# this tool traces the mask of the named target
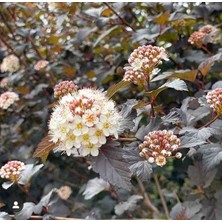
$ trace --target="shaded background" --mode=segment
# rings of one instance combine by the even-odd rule
[[[191,45],[188,41],[190,34],[206,24],[211,24],[220,28],[222,21],[222,3],[159,3],[97,3],[0,3],[0,61],[9,54],[16,54],[19,58],[21,67],[19,71],[14,73],[0,73],[0,80],[8,76],[8,87],[0,87],[0,93],[10,90],[19,94],[20,100],[8,112],[1,110],[0,115],[1,127],[0,156],[0,164],[2,165],[8,161],[15,159],[29,163],[39,163],[38,159],[31,158],[38,143],[47,133],[47,124],[51,110],[49,106],[55,101],[53,95],[53,86],[62,80],[73,80],[79,87],[88,86],[106,89],[114,83],[119,82],[123,76],[123,67],[127,62],[129,54],[140,45],[151,44],[162,46],[168,51],[171,60],[160,66],[161,71],[168,71],[194,69],[209,56],[206,52]],[[6,205],[0,210],[13,213],[11,208],[13,201],[17,200],[21,204],[25,202],[34,200],[38,202],[43,195],[48,193],[52,189],[67,185],[72,189],[72,194],[69,198],[50,208],[49,214],[67,217],[106,219],[117,218],[113,207],[119,202],[111,192],[104,192],[89,200],[85,200],[81,193],[88,180],[97,176],[88,167],[87,161],[82,158],[71,158],[64,155],[50,153],[49,157],[45,165],[37,175],[33,177],[28,195],[18,189],[16,185],[5,191],[0,186],[0,202]],[[193,193],[194,200],[197,191],[188,177],[187,169],[192,160],[186,157],[185,161],[175,160],[159,170],[161,186],[166,194],[166,200],[170,210],[177,203],[178,197],[182,203],[185,197]],[[183,99],[196,93],[202,89],[209,89],[213,83],[222,77],[222,65],[217,62],[206,77],[203,84],[203,77],[199,75],[194,83],[187,82],[189,93],[168,90],[161,93],[158,99],[159,104],[162,104],[161,111],[167,114],[172,107],[180,107]],[[133,85],[116,94],[113,99],[120,104],[131,98],[140,98],[140,89]],[[162,211],[162,206],[152,179],[144,185],[155,206]],[[139,207],[132,213],[134,218],[156,218],[153,214],[147,210],[146,205],[141,201]],[[133,178],[134,189],[130,192],[119,189],[120,199],[125,201],[131,194],[141,194],[137,181]],[[45,70],[39,72],[34,70],[34,64],[43,59],[50,62]],[[221,41],[217,44],[208,44],[208,49],[215,54],[221,46]],[[118,218],[131,218],[128,212]]]

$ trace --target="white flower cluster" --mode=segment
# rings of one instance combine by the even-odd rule
[[[0,108],[4,109],[8,109],[8,107],[12,105],[14,102],[19,100],[19,98],[18,94],[15,94],[17,93],[7,91],[7,92],[1,94],[0,97]]]
[[[1,66],[1,71],[4,72],[14,72],[18,71],[19,67],[20,69],[19,59],[14,55],[10,55],[4,58],[2,63]]]
[[[106,97],[104,92],[97,90],[85,88],[66,95],[61,98],[58,105],[55,108],[51,116],[49,124],[49,133],[54,143],[58,143],[58,150],[64,151],[69,155],[78,153],[83,156],[90,154],[96,157],[99,153],[99,148],[106,143],[106,137],[113,136],[118,139],[118,130],[120,129],[122,117],[121,116],[115,107],[115,103],[107,98]]]

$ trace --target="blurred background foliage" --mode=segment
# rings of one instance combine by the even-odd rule
[[[171,60],[160,65],[161,71],[196,70],[201,63],[211,56],[219,52],[221,45],[221,40],[216,44],[208,43],[208,49],[212,55],[201,49],[195,47],[188,42],[189,35],[207,23],[221,29],[222,21],[222,3],[127,3],[121,2],[117,3],[0,3],[0,62],[8,55],[13,54],[19,58],[21,68],[15,73],[0,73],[0,81],[7,76],[8,80],[7,86],[1,87],[0,92],[13,91],[19,94],[19,101],[6,111],[0,110],[1,131],[0,152],[0,164],[2,165],[10,160],[16,159],[27,163],[38,163],[39,159],[34,159],[32,155],[37,145],[47,133],[47,124],[51,110],[51,104],[55,101],[53,95],[53,87],[61,80],[72,80],[80,87],[87,86],[106,89],[123,79],[123,67],[127,62],[129,54],[140,45],[149,44],[165,47]],[[89,179],[93,178],[97,175],[89,169],[87,161],[82,158],[73,158],[58,154],[51,153],[45,165],[33,179],[28,194],[14,186],[7,190],[0,189],[0,200],[3,211],[13,213],[11,206],[16,199],[20,204],[34,200],[37,202],[53,188],[59,188],[66,185],[72,189],[72,193],[69,198],[54,206],[48,208],[46,212],[55,216],[85,218],[105,219],[126,218],[155,218],[155,214],[147,210],[147,206],[142,200],[134,212],[126,212],[119,216],[115,213],[114,207],[121,201],[126,201],[132,194],[139,195],[143,194],[135,178],[131,179],[134,186],[131,192],[120,189],[118,199],[114,191],[104,192],[89,200],[85,200],[81,192]],[[178,160],[172,161],[158,171],[169,210],[177,203],[178,199],[183,202],[186,196],[192,194],[194,199],[199,190],[188,179],[187,169],[191,162],[188,157],[184,161]],[[208,89],[222,77],[222,64],[217,62],[204,78],[199,72],[194,82],[187,81],[189,92],[176,92],[172,90],[167,90],[158,95],[159,112],[167,114],[172,107],[180,107],[184,98],[194,95],[204,89]],[[130,98],[140,98],[140,89],[135,84],[117,93],[113,98],[119,105]],[[164,213],[153,179],[148,182],[144,183],[147,192],[154,205]],[[46,60],[50,63],[45,69],[37,71],[33,68],[39,60]],[[157,88],[157,82],[153,82],[151,88]]]

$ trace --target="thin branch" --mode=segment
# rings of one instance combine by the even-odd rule
[[[16,51],[10,46],[2,36],[1,32],[0,35],[0,39],[7,48],[17,57],[18,57],[19,60],[21,64],[25,66],[26,68],[26,63],[22,60],[20,55],[18,55]]]
[[[154,174],[154,179],[158,192],[160,196],[161,202],[165,212],[165,214],[168,220],[169,219],[170,219],[169,211],[164,197],[161,189],[159,181],[157,175]]]
[[[203,45],[200,47],[207,53],[211,56],[214,55],[207,49],[208,48]]]
[[[115,11],[109,3],[104,2],[104,3],[117,17],[121,20],[122,24],[123,24],[129,27],[135,32],[136,32],[136,29],[135,29],[124,19]]]
[[[141,182],[140,178],[136,177],[137,180],[142,194],[144,197],[144,201],[148,209],[152,211],[153,212],[159,213],[159,210],[152,204],[146,191],[142,181]]]
[[[29,37],[29,41],[31,42],[33,48],[37,54],[40,59],[44,59],[43,58],[38,49],[35,45],[31,37]]]
[[[151,112],[150,113],[152,118],[154,118],[155,117],[154,104],[155,101],[151,98],[151,103],[150,101],[151,108]],[[146,92],[150,92],[150,78],[148,75],[147,84],[147,88]]]
[[[199,128],[201,129],[205,127],[207,127],[215,121],[216,121],[219,116],[219,114],[216,114],[213,119],[212,119],[203,126]]]
[[[61,217],[51,216],[52,218],[50,219],[57,220],[80,220],[80,218],[69,218]],[[35,215],[32,216],[28,219],[35,220],[43,220],[43,216]],[[8,215],[13,219],[15,219],[15,215]]]
[[[139,140],[135,137],[130,137],[128,138],[123,138],[113,139],[121,142],[131,142]]]
[[[3,13],[0,13],[0,15],[3,21],[11,34],[14,39],[15,39],[15,36],[13,31],[11,27],[8,23],[7,19],[4,17]]]

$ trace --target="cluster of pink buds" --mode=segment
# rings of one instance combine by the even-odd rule
[[[166,50],[162,47],[160,47],[149,45],[145,46],[141,46],[134,50],[129,57],[128,62],[129,62],[129,66],[127,66],[124,68],[126,72],[125,73],[123,80],[126,81],[130,81],[136,83],[134,84],[139,84],[145,80],[148,79],[149,76],[152,72],[158,65],[162,63],[162,60],[168,60],[168,56]]]
[[[123,79],[124,81],[133,82],[134,84],[138,84],[139,85],[146,81],[146,76],[143,72],[139,71],[134,71],[132,67],[130,66],[126,66],[125,68],[124,66],[125,72],[125,74]]]
[[[159,166],[163,166],[167,163],[166,159],[170,157],[175,157],[179,159],[183,156],[182,155],[179,151],[174,155],[176,156],[172,156],[172,152],[177,151],[180,145],[180,139],[178,139],[176,135],[174,135],[172,131],[163,130],[162,132],[161,130],[157,131],[149,132],[144,138],[144,142],[138,146],[141,151],[140,154],[141,157],[145,158],[151,163],[155,163]]]
[[[218,38],[219,30],[213,26],[211,25],[205,25],[197,31],[191,34],[191,35],[188,40],[191,44],[197,46],[195,47],[201,48],[204,42],[205,37],[208,35],[210,35],[210,42],[214,43],[215,42],[216,42]]]
[[[195,31],[197,32],[192,33],[188,40],[188,42],[189,42],[193,45],[197,46],[198,48],[202,48],[201,47],[203,43],[203,41],[206,35],[207,34],[199,31]]]
[[[54,97],[59,99],[60,98],[64,96],[77,90],[79,88],[72,82],[74,81],[63,81],[61,82],[54,87]]]
[[[34,69],[37,71],[39,71],[45,68],[46,68],[46,67],[49,63],[49,62],[45,60],[41,60],[39,61],[35,64]]]
[[[3,166],[1,167],[0,172],[0,177],[6,179],[7,179],[13,182],[17,182],[20,177],[20,176],[22,172],[25,168],[25,164],[23,162],[19,161],[15,161],[17,160],[13,161],[10,161]]]
[[[0,82],[0,87],[3,88],[7,88],[7,87],[9,84],[9,78],[8,77],[4,77]]]
[[[208,34],[212,32],[217,31],[217,28],[213,27],[215,26],[210,25],[206,25],[199,29],[200,33],[201,32]]]
[[[94,101],[94,100],[83,96],[77,100],[74,101],[70,103],[70,109],[74,115],[78,115],[82,116],[86,110],[90,110],[92,108]]]
[[[217,114],[222,115],[222,88],[218,88],[209,92],[208,93],[206,97],[208,105],[209,103],[210,105],[210,106]]]

